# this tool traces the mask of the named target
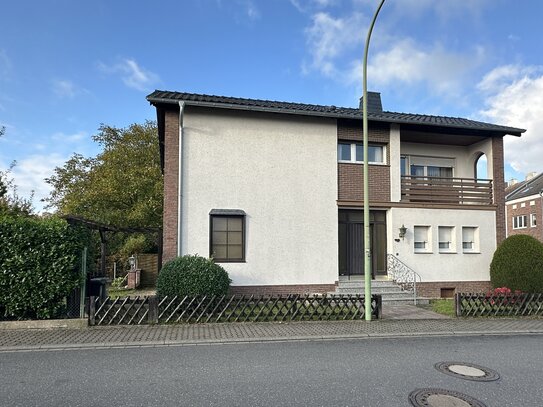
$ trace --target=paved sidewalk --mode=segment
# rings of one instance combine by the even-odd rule
[[[400,320],[325,322],[259,323],[235,323],[179,325],[93,327],[78,329],[25,329],[0,331],[0,351],[46,350],[76,348],[96,348],[210,344],[215,343],[225,343],[308,340],[345,339],[359,338],[431,336],[527,334],[543,334],[543,319],[466,319]]]

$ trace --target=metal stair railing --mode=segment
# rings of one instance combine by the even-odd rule
[[[417,281],[422,282],[421,276],[394,255],[389,253],[387,256],[387,273],[394,283],[398,284],[404,291],[412,291],[413,293],[414,304],[417,305]]]

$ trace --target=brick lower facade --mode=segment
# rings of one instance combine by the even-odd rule
[[[364,196],[363,191],[363,165],[360,164],[338,163],[338,200],[351,201],[362,201]],[[370,165],[368,169],[369,181],[369,192],[370,202],[390,202],[390,167],[387,165]]]
[[[444,282],[423,282],[417,284],[417,295],[421,297],[434,298],[451,297],[450,294],[459,293],[475,293],[488,292],[492,287],[491,281],[446,281]]]
[[[243,295],[276,295],[299,294],[301,295],[317,293],[321,294],[325,293],[334,292],[336,288],[336,284],[309,284],[305,285],[269,285],[235,286],[231,286],[230,289],[229,294]]]
[[[174,109],[172,110],[166,110],[164,121],[165,125],[164,144],[164,201],[163,224],[163,255],[162,259],[163,263],[177,256],[178,199],[178,172],[179,162],[178,158],[179,144],[179,110]]]
[[[363,194],[363,164],[355,163],[338,163],[338,200],[355,201],[361,201],[364,199]],[[370,165],[368,171],[370,198],[370,202],[390,202],[390,165]],[[352,141],[363,142],[363,131],[361,121],[355,122],[342,120],[338,122],[337,136],[339,141]],[[372,143],[379,143],[385,145],[386,149],[386,163],[390,163],[390,150],[388,147],[390,140],[390,125],[383,123],[370,123],[369,128],[368,141]]]

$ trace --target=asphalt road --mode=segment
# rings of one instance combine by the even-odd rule
[[[408,395],[413,389],[431,387],[459,391],[483,402],[489,407],[507,406],[538,407],[543,406],[543,336],[445,337],[284,342],[142,348],[40,351],[0,353],[0,406],[287,406],[409,406]],[[445,361],[470,362],[496,370],[502,378],[494,382],[474,382],[446,375],[434,369],[434,364]]]

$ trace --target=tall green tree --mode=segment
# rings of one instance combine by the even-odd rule
[[[28,216],[32,214],[33,208],[32,202],[33,198],[33,194],[27,199],[18,195],[17,191],[17,187],[11,175],[12,170],[16,166],[16,162],[14,160],[7,170],[0,170],[0,215],[21,216]],[[0,137],[4,135],[5,131],[5,126],[0,126]]]
[[[100,222],[122,227],[161,227],[163,188],[156,123],[147,120],[144,124],[132,124],[124,129],[102,124],[93,139],[102,147],[102,151],[95,157],[85,157],[76,153],[61,167],[55,168],[54,174],[45,181],[52,186],[53,190],[45,200],[48,208],[55,208],[60,215],[76,215]]]

